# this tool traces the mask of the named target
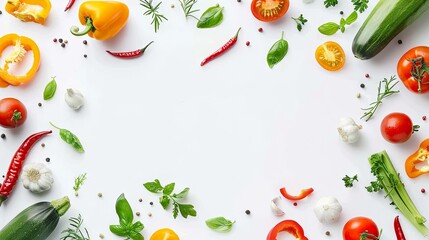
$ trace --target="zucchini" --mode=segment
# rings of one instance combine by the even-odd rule
[[[0,232],[0,240],[46,240],[56,227],[59,221],[59,218],[70,208],[70,202],[68,197],[63,197],[63,198],[49,202],[40,202],[30,206],[21,212],[6,225]]]
[[[380,0],[368,17],[354,38],[352,46],[353,53],[356,58],[364,60],[372,58],[384,49],[392,39],[424,13],[425,11],[429,9],[429,0]]]

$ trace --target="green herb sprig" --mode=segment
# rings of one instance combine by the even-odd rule
[[[199,20],[197,24],[197,28],[210,28],[215,27],[221,24],[223,20],[223,7],[220,7],[218,4],[214,6],[207,9],[202,15]]]
[[[50,82],[46,85],[44,90],[43,95],[44,100],[48,100],[52,98],[55,94],[57,88],[57,84],[55,80],[55,77],[52,77]]]
[[[346,176],[341,179],[345,182],[344,183],[345,187],[349,188],[353,187],[353,183],[354,181],[358,181],[358,176],[357,174],[355,175],[352,177],[351,177],[347,175],[344,175]]]
[[[308,20],[303,17],[303,14],[300,14],[300,16],[298,18],[290,17],[296,22],[298,31],[301,31],[303,26],[304,26],[307,21],[308,23]]]
[[[162,193],[162,195],[159,199],[159,202],[164,209],[167,209],[172,203],[173,207],[173,217],[176,219],[180,211],[181,216],[185,218],[189,216],[195,217],[197,213],[193,205],[180,203],[178,202],[186,197],[190,189],[186,188],[178,193],[173,193],[175,187],[175,183],[171,183],[163,187],[158,179],[156,179],[152,182],[144,183],[144,187],[150,192],[155,193]]]
[[[346,28],[345,27],[346,25],[350,25],[356,21],[358,17],[358,15],[356,11],[353,11],[346,19],[342,18],[340,19],[340,23],[338,24],[334,22],[330,22],[323,24],[318,28],[319,32],[325,35],[332,35],[336,33],[339,29],[342,33],[344,33]]]
[[[122,193],[117,199],[115,207],[116,211],[119,218],[119,225],[110,225],[109,228],[112,233],[118,236],[126,237],[126,240],[130,239],[135,240],[144,240],[144,237],[139,233],[144,229],[144,225],[139,221],[133,223],[134,214],[129,203]]]
[[[235,222],[227,219],[223,217],[217,217],[213,218],[206,220],[206,225],[211,229],[218,232],[229,232],[232,228],[232,227]]]
[[[66,129],[60,128],[56,126],[51,122],[50,121],[51,126],[52,126],[60,131],[59,132],[61,139],[73,147],[77,152],[82,153],[84,152],[84,149],[78,137],[70,131]]]
[[[78,217],[73,217],[69,218],[70,223],[70,227],[66,229],[61,232],[64,236],[61,237],[60,240],[68,240],[66,239],[75,240],[90,240],[90,237],[88,232],[86,228],[84,228],[84,233],[81,228],[83,223],[83,219],[79,213]]]
[[[360,119],[365,119],[365,121],[367,121],[372,118],[374,114],[384,99],[392,95],[400,92],[399,90],[395,91],[393,89],[397,84],[400,81],[396,81],[396,76],[392,76],[388,81],[385,77],[385,79],[379,82],[377,94],[377,99],[369,105],[369,107],[361,109],[365,111],[363,115]],[[384,88],[382,88],[382,84],[384,84]]]
[[[363,13],[368,7],[369,0],[352,0],[353,6],[354,4],[354,10],[356,11],[360,11],[358,12]]]
[[[159,29],[160,23],[164,20],[168,21],[168,19],[163,15],[158,12],[160,6],[162,2],[160,2],[154,6],[153,4],[153,0],[140,0],[140,5],[147,9],[143,14],[147,16],[150,15],[152,16],[152,21],[151,23],[152,25],[153,23],[155,32],[157,32]]]
[[[75,178],[74,183],[73,190],[75,191],[75,195],[78,196],[78,192],[80,189],[82,185],[83,185],[87,178],[87,173],[82,173],[84,174],[81,174],[77,177]]]
[[[324,0],[324,4],[326,8],[336,6],[338,4],[338,0]]]
[[[180,4],[185,15],[185,18],[191,17],[197,20],[199,20],[198,18],[193,15],[195,13],[201,10],[197,9],[193,9],[194,6],[197,2],[197,0],[179,0]]]
[[[270,49],[267,55],[267,62],[270,68],[272,68],[283,59],[286,55],[288,51],[288,43],[284,38],[284,32],[282,32],[282,35],[280,40],[276,41]]]

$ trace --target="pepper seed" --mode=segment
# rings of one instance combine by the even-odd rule
[[[3,132],[0,137],[3,139],[7,138],[6,137],[6,136]]]
[[[67,45],[68,41],[69,40],[64,40],[64,44],[65,42]]]
[[[100,199],[103,195],[100,191],[97,195]]]
[[[136,216],[140,217],[138,216],[140,216],[140,212],[136,212]]]
[[[100,239],[104,239],[104,234],[99,234]]]
[[[142,202],[143,201],[142,198],[138,198],[140,199],[137,201]]]

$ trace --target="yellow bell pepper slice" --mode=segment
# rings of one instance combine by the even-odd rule
[[[16,34],[8,34],[0,38],[0,57],[5,49],[10,46],[14,46],[14,50],[6,59],[4,65],[0,69],[0,87],[6,87],[10,84],[16,86],[27,83],[33,79],[39,68],[40,64],[40,51],[37,45],[33,40],[29,38],[24,36],[20,36]],[[31,67],[28,72],[24,75],[18,76],[10,75],[9,70],[10,64],[17,64],[22,61],[25,55],[29,51],[33,51],[33,63]]]
[[[7,12],[24,22],[33,22],[38,23],[44,25],[45,21],[48,16],[51,9],[51,4],[50,0],[7,0],[5,8]]]

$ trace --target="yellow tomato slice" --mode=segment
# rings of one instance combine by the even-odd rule
[[[330,41],[328,41],[319,46],[316,50],[315,55],[316,59],[320,66],[329,71],[336,71],[340,69],[344,66],[346,57],[344,52],[342,48],[338,43]]]
[[[172,230],[168,228],[162,228],[164,229],[160,229],[153,233],[151,237],[150,236],[150,240],[180,240],[177,234]]]

